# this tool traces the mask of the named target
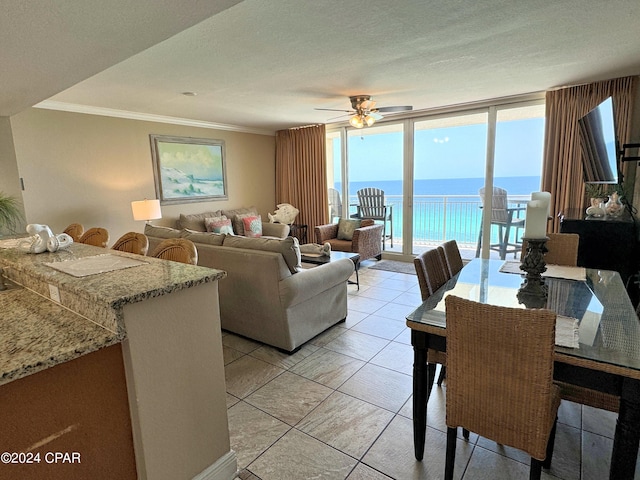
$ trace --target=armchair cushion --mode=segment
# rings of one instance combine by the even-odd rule
[[[338,226],[337,238],[341,240],[347,240],[351,241],[353,237],[354,231],[361,226],[361,220],[352,220],[340,218]]]
[[[352,240],[344,240],[338,238],[338,224],[331,224],[315,226],[316,242],[320,244],[330,243],[332,250],[358,253],[362,261],[373,257],[380,258],[381,254],[383,226],[382,224],[376,224],[371,220],[362,220],[361,227],[354,230]]]

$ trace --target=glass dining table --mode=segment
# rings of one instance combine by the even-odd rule
[[[586,268],[584,280],[546,277],[545,282],[549,291],[545,307],[555,311],[559,316],[577,319],[579,341],[575,348],[555,346],[554,380],[589,388],[621,397],[614,439],[610,470],[610,479],[633,479],[640,440],[640,323],[619,274],[615,272]],[[446,319],[444,297],[452,295],[488,304],[521,308],[528,308],[519,302],[527,299],[518,294],[524,276],[506,272],[504,260],[474,259],[407,317],[407,325],[411,330],[411,340],[414,351],[413,384],[413,418],[415,458],[421,461],[424,454],[427,400],[433,386],[436,363],[428,363],[428,350],[446,352]]]

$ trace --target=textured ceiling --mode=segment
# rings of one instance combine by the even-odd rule
[[[46,25],[25,23],[26,32],[19,36],[27,42],[30,29],[40,34],[43,51],[30,52],[31,56],[18,61],[20,42],[11,36],[10,53],[5,52],[4,33],[0,61],[8,55],[13,64],[24,63],[24,85],[34,84],[33,104],[50,96],[53,102],[165,116],[272,131],[294,126],[328,122],[334,115],[317,108],[349,109],[348,95],[371,94],[380,106],[411,105],[418,110],[548,90],[557,87],[640,73],[640,2],[636,0],[485,0],[477,3],[466,0],[351,0],[347,1],[245,0],[228,8],[233,2],[194,2],[202,10],[178,13],[172,1],[161,2],[173,7],[163,10],[134,2],[138,15],[132,20],[129,14],[99,13],[104,22],[95,37],[92,11],[114,10],[118,3],[90,0],[81,12],[64,10],[49,37],[41,33]],[[11,114],[11,90],[3,88],[0,92],[0,113]],[[49,68],[56,72],[54,85],[46,84]],[[44,75],[34,81],[34,67]],[[153,13],[153,18],[143,17],[145,9]],[[190,97],[180,94],[187,91],[198,93]],[[132,8],[122,0],[122,11]],[[216,3],[208,13],[204,7]],[[106,32],[114,41],[105,40]]]

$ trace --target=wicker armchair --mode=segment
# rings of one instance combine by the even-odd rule
[[[549,239],[546,243],[547,252],[544,257],[546,263],[551,264],[569,266],[577,266],[577,262],[579,242],[579,235],[574,233],[547,233]],[[527,241],[523,239],[521,258],[525,257],[527,246]]]
[[[82,236],[84,232],[84,228],[82,224],[76,223],[72,223],[63,230],[63,234],[64,233],[68,234],[72,238],[74,242],[78,242]]]
[[[447,444],[445,470],[445,479],[453,479],[457,427],[461,426],[497,443],[525,451],[531,456],[531,479],[540,479],[542,467],[549,468],[553,449],[557,411],[560,404],[559,388],[553,384],[556,313],[543,309],[520,309],[487,305],[449,295],[446,300],[447,359],[448,363],[446,402]]]
[[[103,228],[99,227],[93,227],[86,231],[79,240],[79,244],[80,243],[106,248],[109,241],[109,234],[107,230]]]
[[[188,264],[197,265],[198,254],[195,244],[190,240],[183,238],[169,238],[171,239],[166,239],[159,243],[155,250],[151,254],[152,257],[184,263]]]
[[[319,244],[329,243],[333,251],[338,251],[358,253],[361,261],[371,258],[381,259],[381,246],[382,242],[383,226],[367,219],[368,220],[362,220],[361,227],[355,230],[351,241],[337,238],[338,230],[338,224],[328,224],[315,227],[316,242]]]
[[[148,250],[149,244],[148,238],[145,234],[134,232],[128,232],[118,239],[111,248],[115,250],[142,255],[146,255]]]

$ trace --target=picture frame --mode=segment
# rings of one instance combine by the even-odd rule
[[[150,134],[150,138],[155,184],[157,197],[162,205],[196,202],[224,200],[228,200],[225,153],[225,145],[223,140],[159,135]]]

